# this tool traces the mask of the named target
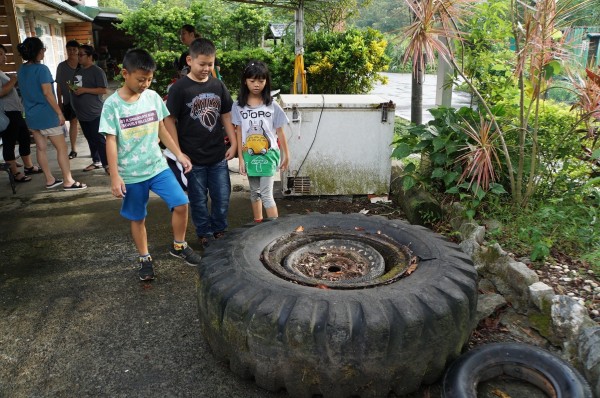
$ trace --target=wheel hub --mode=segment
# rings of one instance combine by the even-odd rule
[[[408,266],[411,256],[411,250],[382,235],[375,235],[345,231],[337,231],[308,230],[299,233],[295,232],[281,237],[270,243],[262,252],[262,261],[271,272],[289,281],[309,286],[344,289],[371,287],[392,282],[402,277]]]
[[[297,275],[328,281],[362,281],[366,278],[375,278],[381,276],[385,270],[383,257],[371,246],[361,242],[344,239],[329,239],[312,242],[299,248],[288,255],[283,262],[284,268]]]

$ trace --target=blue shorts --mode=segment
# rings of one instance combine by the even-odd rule
[[[146,218],[147,212],[147,206],[149,199],[149,192],[152,191],[167,203],[171,211],[178,206],[189,204],[188,198],[184,192],[170,169],[167,169],[157,175],[147,180],[138,183],[126,184],[126,194],[123,200],[120,214],[125,218],[132,221],[140,221]]]

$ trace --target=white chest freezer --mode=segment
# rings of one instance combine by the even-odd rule
[[[281,173],[282,194],[291,196],[308,195],[343,195],[388,194],[390,186],[391,160],[395,107],[394,103],[378,95],[286,95],[279,96],[279,102],[291,122],[284,128],[290,152],[289,169]]]

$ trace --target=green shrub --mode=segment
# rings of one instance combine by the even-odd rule
[[[291,93],[292,91],[295,58],[294,49],[290,46],[279,45],[273,48],[273,53],[272,51],[273,59],[272,64],[269,65],[272,76],[272,90],[280,89],[282,93]]]
[[[261,48],[248,48],[250,49],[237,50],[219,51],[217,56],[220,63],[220,71],[223,81],[234,97],[239,92],[241,75],[246,64],[252,59],[263,61],[270,67],[273,61],[273,57],[272,54]]]
[[[387,70],[389,59],[385,54],[387,43],[380,32],[370,29],[362,30],[350,29],[343,32],[318,32],[307,35],[306,42],[307,51],[305,55],[305,63],[309,92],[314,93],[341,94],[359,94],[368,93],[374,86],[377,81],[386,81],[377,73]]]
[[[574,91],[574,86],[569,82],[564,80],[556,79],[552,81],[551,86],[547,89],[546,96],[547,99],[568,104],[574,104],[577,100],[577,95]]]
[[[513,252],[530,256],[533,261],[542,261],[553,253],[559,253],[581,258],[593,263],[599,259],[600,235],[600,194],[592,195],[593,190],[587,190],[587,196],[566,194],[551,200],[535,202],[528,208],[519,208],[518,211],[508,205],[497,208],[486,215],[502,221],[503,229],[490,233],[490,238],[498,240],[504,249]],[[600,266],[598,262],[596,267]]]
[[[468,107],[458,109],[441,107],[429,110],[435,118],[427,124],[407,127],[397,126],[398,132],[392,157],[399,159],[405,159],[412,155],[419,155],[421,160],[417,166],[414,162],[407,163],[404,169],[404,174],[401,179],[402,186],[405,191],[419,184],[440,195],[448,195],[453,196],[461,202],[466,209],[466,216],[473,218],[484,198],[490,193],[497,195],[507,193],[502,185],[492,182],[486,190],[476,182],[471,182],[463,177],[463,159],[466,149],[476,144],[465,131],[465,127],[469,125],[476,126],[478,118],[477,113]]]
[[[577,115],[571,111],[569,105],[548,101],[541,101],[538,116],[538,140],[537,144],[539,162],[535,174],[537,187],[535,197],[539,200],[562,196],[564,192],[576,190],[586,182],[591,172],[591,163],[581,160],[581,133],[576,129]],[[517,157],[516,149],[518,146],[518,132],[516,128],[505,127],[507,144],[511,148],[515,148],[511,153],[516,160]],[[517,105],[504,107],[508,114],[500,122],[506,126],[518,126]],[[526,153],[531,153],[532,142],[531,134],[527,134],[525,143]],[[530,171],[529,167],[530,158],[525,157],[525,177],[528,178]],[[532,121],[529,125],[530,131],[536,124]]]
[[[389,40],[385,50],[385,54],[390,59],[389,64],[388,71],[395,73],[412,73],[413,69],[411,60],[406,63],[403,62],[404,53],[406,48],[406,44],[396,39]],[[428,74],[434,74],[437,70],[437,60],[428,60],[425,73]]]
[[[174,66],[174,61],[179,58],[181,54],[174,51],[164,51],[160,50],[153,53],[152,55],[157,65],[157,68],[154,74],[153,82],[150,88],[156,91],[163,97],[166,93],[168,85],[172,82],[173,78],[177,76],[177,72]]]

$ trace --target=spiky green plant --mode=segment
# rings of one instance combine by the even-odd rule
[[[480,121],[478,126],[474,126],[466,121],[459,127],[471,140],[466,146],[462,148],[463,154],[457,158],[457,161],[463,163],[463,172],[459,180],[459,184],[463,181],[468,179],[471,187],[474,183],[476,186],[475,192],[480,188],[487,192],[491,183],[496,181],[497,174],[496,169],[501,169],[501,163],[497,151],[497,140],[499,136],[498,132],[493,129],[492,123],[480,115]]]

